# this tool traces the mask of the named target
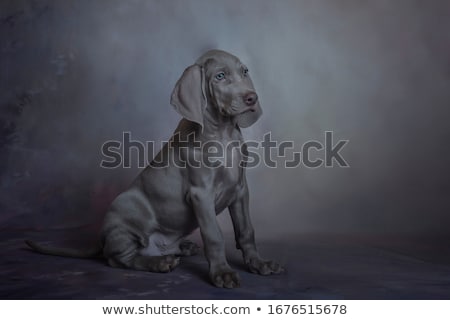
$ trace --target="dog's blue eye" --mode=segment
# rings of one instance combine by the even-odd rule
[[[214,77],[218,80],[221,80],[225,78],[225,73],[223,72],[221,72],[219,73]]]

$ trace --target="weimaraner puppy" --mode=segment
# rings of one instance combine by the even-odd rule
[[[169,272],[179,264],[179,256],[195,254],[199,247],[184,238],[199,227],[204,245],[205,254],[209,264],[209,275],[212,282],[217,287],[234,288],[240,285],[239,275],[229,266],[226,258],[224,240],[216,218],[217,214],[228,208],[232,219],[237,249],[242,250],[244,261],[250,272],[265,275],[281,273],[283,269],[278,263],[262,259],[258,253],[249,213],[249,195],[244,166],[240,165],[243,155],[239,152],[226,149],[224,157],[233,160],[233,166],[220,166],[191,165],[208,156],[202,148],[194,148],[195,144],[213,140],[224,146],[231,141],[244,142],[240,129],[252,125],[262,113],[247,67],[235,56],[221,50],[211,50],[202,55],[194,64],[186,69],[176,84],[171,97],[171,103],[182,118],[173,136],[151,163],[136,179],[129,189],[120,194],[113,202],[104,220],[101,245],[96,252],[88,253],[75,250],[48,248],[26,241],[32,248],[42,253],[80,257],[102,254],[111,266],[155,272]]]

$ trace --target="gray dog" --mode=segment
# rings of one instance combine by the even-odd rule
[[[206,152],[201,148],[194,148],[196,144],[214,140],[225,147],[230,141],[244,142],[239,128],[251,126],[262,113],[247,67],[236,57],[223,51],[211,50],[202,56],[191,66],[186,69],[176,84],[171,97],[171,103],[183,117],[170,141],[163,148],[150,165],[138,176],[129,189],[120,194],[112,203],[104,221],[101,246],[94,252],[82,252],[78,250],[47,248],[30,241],[26,243],[35,250],[42,253],[78,257],[90,257],[101,254],[111,266],[155,272],[169,272],[179,264],[179,257],[195,254],[198,250],[198,246],[184,238],[199,226],[204,245],[205,254],[209,264],[209,277],[216,287],[234,288],[240,285],[238,274],[226,262],[224,239],[216,219],[217,214],[228,207],[233,223],[237,248],[242,250],[244,262],[251,272],[263,275],[276,274],[284,271],[278,263],[261,259],[256,248],[253,229],[249,214],[249,195],[244,166],[240,165],[243,153],[226,149],[224,158],[233,160],[233,166],[220,166],[191,165],[200,159],[208,161]]]

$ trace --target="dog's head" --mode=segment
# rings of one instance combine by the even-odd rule
[[[216,108],[221,116],[235,119],[237,125],[244,128],[248,127],[258,120],[262,113],[256,93],[247,68],[237,57],[226,52],[218,50],[212,50],[207,52],[198,59],[195,64],[187,68],[177,83],[172,93],[171,99],[171,103],[175,108],[184,118],[197,123],[204,127],[203,119],[206,108]]]

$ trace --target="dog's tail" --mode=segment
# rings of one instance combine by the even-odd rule
[[[37,252],[44,254],[57,256],[77,258],[89,258],[93,259],[102,257],[102,248],[99,246],[91,249],[87,249],[83,250],[82,249],[64,248],[57,248],[44,246],[40,245],[33,241],[25,240],[25,243],[32,249]]]

